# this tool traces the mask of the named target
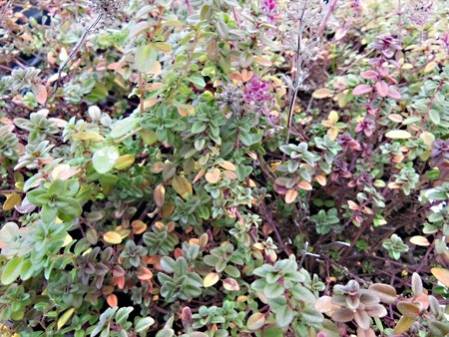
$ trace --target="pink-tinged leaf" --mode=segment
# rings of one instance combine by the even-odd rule
[[[334,37],[335,41],[338,41],[345,37],[349,29],[347,28],[341,27],[337,29]]]
[[[342,307],[332,312],[331,317],[334,321],[339,322],[343,322],[341,323],[352,321],[350,320],[354,319],[354,313],[351,309],[343,307]]]
[[[36,94],[35,92],[37,102],[42,105],[46,105],[45,104],[47,100],[48,96],[47,90],[45,86],[41,84],[38,84],[36,87]]]
[[[356,310],[354,313],[354,319],[358,326],[363,329],[365,330],[369,329],[370,325],[370,318],[366,311],[362,310]]]
[[[357,327],[357,337],[376,337],[374,330],[370,328],[366,330],[359,327],[358,329]]]
[[[369,316],[374,317],[383,317],[387,315],[387,311],[384,306],[383,306],[380,304],[374,304],[376,305],[372,305],[366,306],[365,310]]]
[[[375,82],[378,78],[378,73],[376,71],[372,70],[368,70],[361,73],[361,76],[365,79],[374,80]]]
[[[388,95],[390,98],[398,100],[401,99],[401,95],[397,88],[398,87],[393,86],[389,86],[388,93]]]
[[[372,87],[368,85],[364,84],[362,84],[357,86],[356,86],[352,92],[354,96],[359,96],[364,95],[371,92],[372,91]]]
[[[376,82],[375,87],[377,92],[381,97],[385,97],[387,96],[389,92],[389,88],[388,84],[384,81],[378,81],[380,82]]]

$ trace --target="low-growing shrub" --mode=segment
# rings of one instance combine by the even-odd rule
[[[0,1],[0,285],[0,335],[28,337],[51,336],[259,337],[406,336],[448,336],[449,260],[449,182],[449,7],[445,1],[307,0],[134,0],[126,1],[96,0],[82,2]]]

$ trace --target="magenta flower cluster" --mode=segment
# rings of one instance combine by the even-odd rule
[[[270,87],[268,82],[262,80],[257,76],[253,76],[246,84],[244,88],[244,97],[245,103],[250,104],[254,104],[259,105],[270,101],[272,98],[270,91]]]
[[[276,0],[261,0],[261,6],[262,12],[271,20],[269,21],[273,21],[276,19],[278,6]]]

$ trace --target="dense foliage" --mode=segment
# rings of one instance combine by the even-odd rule
[[[448,300],[449,296],[449,222],[449,7],[445,1],[399,0],[180,0],[4,1],[0,1],[0,288],[0,333],[4,336],[36,337],[40,336],[273,337],[393,336],[446,336],[449,332]]]

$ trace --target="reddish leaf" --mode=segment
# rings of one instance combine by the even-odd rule
[[[377,92],[381,97],[385,97],[387,96],[389,92],[389,88],[388,84],[384,81],[378,81],[380,82],[376,82],[375,87]]]
[[[376,71],[372,70],[368,70],[361,73],[361,76],[365,79],[374,80],[375,82],[378,78],[378,73]]]
[[[352,92],[354,96],[359,96],[364,95],[371,92],[372,91],[372,87],[368,85],[364,84],[362,84],[357,86],[356,86]]]
[[[45,86],[41,84],[38,84],[36,87],[36,99],[39,104],[44,105],[46,103],[48,96],[47,90]]]
[[[118,305],[118,299],[116,295],[115,294],[111,294],[107,296],[106,300],[109,306],[112,307],[117,307]]]

